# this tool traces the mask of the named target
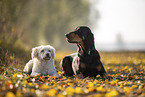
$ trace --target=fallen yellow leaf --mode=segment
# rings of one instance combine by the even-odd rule
[[[132,90],[132,88],[128,87],[124,87],[124,91],[126,95],[130,94],[130,93]]]
[[[14,78],[18,77],[16,76],[20,74],[16,73],[15,74],[14,73],[12,77]]]
[[[93,87],[94,85],[94,83],[93,82],[89,82],[87,86],[88,87]]]
[[[65,95],[61,94],[57,94],[57,97],[67,97]]]
[[[115,90],[113,90],[111,91],[104,96],[108,97],[112,97],[117,96],[119,95],[117,91]]]
[[[50,89],[47,93],[48,96],[55,96],[57,92],[55,89]]]
[[[76,87],[75,89],[75,93],[79,94],[83,93],[82,89],[80,87]]]
[[[7,92],[5,97],[16,97],[13,92]]]
[[[75,91],[75,89],[71,87],[67,87],[66,89],[67,95],[73,95]]]
[[[22,92],[21,94],[21,90],[17,90],[16,95],[16,97],[23,97]]]
[[[102,92],[106,92],[106,90],[107,89],[103,88],[103,86],[100,86],[96,88],[96,91]]]
[[[112,86],[115,86],[117,82],[118,81],[114,81],[114,80],[110,82],[111,87]]]
[[[94,87],[90,87],[89,86],[88,91],[91,92],[95,91],[95,88]]]
[[[23,83],[24,85],[28,83],[26,79],[24,82],[23,80]]]
[[[139,86],[135,85],[132,85],[132,88],[137,88]]]
[[[49,89],[49,88],[50,87],[44,84],[38,88],[41,89],[46,89],[44,90]]]

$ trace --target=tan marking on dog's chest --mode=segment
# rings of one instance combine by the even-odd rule
[[[100,64],[96,66],[96,69],[99,71],[101,71],[101,65]]]
[[[86,67],[85,63],[81,62],[80,65],[81,68],[86,68]]]

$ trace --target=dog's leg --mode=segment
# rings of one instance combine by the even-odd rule
[[[33,60],[30,60],[26,65],[24,68],[23,72],[30,74],[31,74],[33,65]]]
[[[62,61],[61,64],[62,68],[64,72],[64,74],[68,75],[69,76],[73,76],[74,74],[72,67],[72,62],[73,58],[70,56],[65,56]]]
[[[53,75],[52,73],[52,76],[58,77],[58,75],[56,71]]]
[[[102,62],[100,62],[101,68],[100,74],[103,79],[109,79],[108,74],[107,74],[103,65]]]

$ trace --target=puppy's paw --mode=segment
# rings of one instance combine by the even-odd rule
[[[58,77],[60,76],[56,73],[55,72],[52,76]]]
[[[42,74],[40,73],[33,72],[32,74],[31,72],[31,76],[40,76]]]

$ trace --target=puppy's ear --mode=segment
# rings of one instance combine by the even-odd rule
[[[38,56],[38,50],[37,52],[38,48],[32,48],[32,52],[31,55],[32,59],[35,58],[39,57]]]
[[[52,58],[55,58],[55,50],[56,49],[52,48],[52,53],[51,51],[52,55]]]

